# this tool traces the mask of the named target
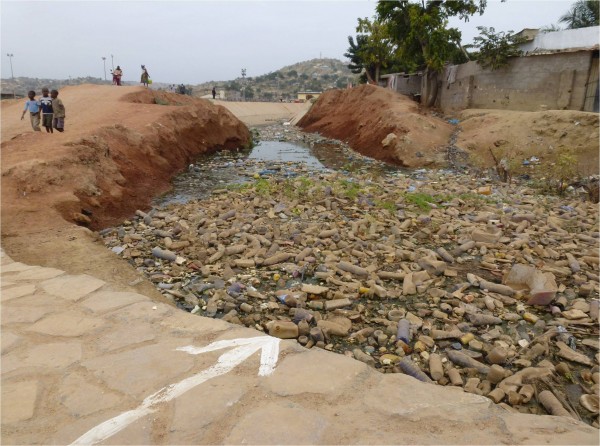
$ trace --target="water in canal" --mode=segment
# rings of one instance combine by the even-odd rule
[[[174,203],[182,204],[194,199],[204,198],[216,189],[221,189],[231,184],[242,183],[252,180],[257,174],[264,178],[274,174],[290,177],[309,174],[316,171],[333,170],[345,172],[358,172],[379,175],[399,171],[398,167],[367,158],[343,148],[340,144],[330,143],[314,143],[309,145],[280,141],[262,141],[249,152],[222,151],[211,155],[203,155],[185,171],[173,178],[173,190],[153,201],[156,207]]]

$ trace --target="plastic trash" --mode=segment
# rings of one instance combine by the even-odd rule
[[[425,373],[421,371],[419,367],[411,360],[405,357],[400,361],[399,366],[402,371],[406,374],[414,378],[423,382],[431,383],[432,381]]]
[[[409,344],[411,339],[410,328],[410,322],[406,319],[400,319],[398,322],[397,336],[397,340],[402,340],[404,343]]]

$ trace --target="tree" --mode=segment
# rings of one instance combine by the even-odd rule
[[[374,66],[365,62],[362,55],[363,51],[362,48],[366,47],[367,43],[367,36],[358,34],[356,37],[356,43],[352,36],[348,36],[348,40],[350,47],[344,56],[350,60],[349,64],[347,65],[353,74],[360,74],[365,70],[366,79],[373,79],[375,71]]]
[[[296,70],[291,70],[287,72],[287,76],[290,77],[298,78],[298,74]]]
[[[447,62],[460,63],[466,59],[466,53],[460,44],[461,34],[457,28],[448,28],[448,18],[457,17],[462,20],[468,21],[469,17],[477,13],[482,14],[487,4],[486,0],[422,0],[419,4],[406,0],[387,1],[379,0],[377,7],[377,12],[379,19],[388,23],[388,28],[391,37],[398,48],[397,53],[403,64],[414,70],[418,68],[424,69],[424,79],[422,91],[422,96],[427,107],[433,105],[437,96],[437,76]]]
[[[477,62],[484,68],[489,68],[494,70],[507,65],[510,57],[520,56],[522,52],[517,45],[525,41],[524,37],[515,36],[512,31],[496,33],[493,27],[488,28],[483,26],[476,27],[480,31],[480,36],[473,38],[474,46],[478,48]]]
[[[559,22],[567,24],[567,29],[572,29],[596,26],[600,25],[600,2],[597,0],[577,0],[564,15],[560,17]]]

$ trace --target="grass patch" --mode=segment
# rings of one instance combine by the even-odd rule
[[[361,191],[360,185],[354,182],[347,180],[340,180],[339,185],[341,186],[343,195],[347,198],[352,199],[356,199]]]
[[[421,193],[409,193],[404,194],[405,201],[409,203],[413,204],[423,210],[428,210],[432,208],[431,203],[435,203],[437,200],[435,197],[429,194]]]
[[[260,178],[255,182],[254,187],[257,193],[258,194],[262,196],[268,196],[272,194],[273,188],[270,182],[266,179]]]
[[[376,205],[381,208],[387,210],[391,213],[395,213],[397,209],[395,203],[390,201],[376,201]]]

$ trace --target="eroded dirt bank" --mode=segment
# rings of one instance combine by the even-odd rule
[[[438,115],[420,110],[418,104],[406,97],[379,87],[364,85],[350,90],[332,90],[324,93],[298,124],[304,130],[347,141],[354,150],[371,157],[409,167],[442,166],[446,164],[447,147],[452,144],[463,153],[465,162],[480,168],[495,167],[494,157],[509,159],[516,174],[530,173],[530,167],[522,168],[523,162],[533,156],[539,159],[541,176],[547,173],[544,168],[556,162],[559,155],[567,153],[575,157],[579,174],[585,176],[598,174],[599,132],[599,115],[595,113],[557,110],[534,112],[518,112],[507,110],[466,110],[458,115],[454,125]]]
[[[247,144],[250,138],[248,128],[224,108],[206,101],[163,92],[155,92],[138,87],[84,86],[65,88],[59,93],[67,109],[66,131],[62,133],[33,132],[27,120],[19,120],[24,101],[2,101],[2,243],[5,250],[16,259],[46,266],[57,266],[73,272],[96,272],[90,261],[107,255],[102,247],[89,244],[86,238],[95,236],[88,229],[74,226],[75,221],[94,229],[119,222],[139,209],[148,208],[151,198],[169,189],[171,175],[183,168],[199,154],[224,148],[233,149]],[[102,274],[103,278],[126,273],[122,268],[111,266]]]
[[[389,90],[369,85],[363,85],[349,90],[331,90],[324,93],[302,119],[298,122],[298,126],[309,132],[318,132],[328,137],[346,141],[353,149],[366,156],[408,167],[439,166],[444,165],[446,145],[453,131],[453,126],[441,119],[420,112],[418,104],[407,97],[394,93]]]

